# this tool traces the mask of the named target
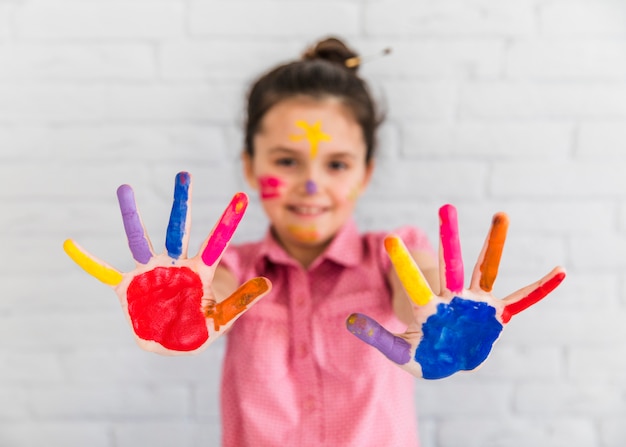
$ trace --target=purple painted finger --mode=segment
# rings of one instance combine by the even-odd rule
[[[221,217],[210,237],[201,256],[202,260],[206,265],[211,266],[217,261],[226,247],[233,235],[246,210],[248,202],[248,196],[244,193],[240,192],[235,195]]]
[[[377,322],[366,315],[355,313],[348,317],[346,324],[348,330],[358,338],[377,349],[396,364],[403,365],[409,362],[411,346],[405,339],[394,335],[388,331]]]
[[[117,192],[118,200],[122,216],[129,247],[133,257],[136,261],[142,264],[147,264],[152,257],[152,251],[149,243],[137,209],[133,189],[128,185],[123,185],[118,188]]]
[[[464,283],[464,271],[458,227],[457,211],[455,207],[449,204],[441,207],[439,211],[440,223],[440,234],[441,246],[445,267],[445,276],[446,288],[455,294],[463,290]]]

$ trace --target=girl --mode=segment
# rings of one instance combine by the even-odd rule
[[[187,259],[191,181],[187,173],[178,174],[164,254],[154,254],[136,209],[132,189],[125,184],[117,190],[128,240],[137,268],[125,275],[91,256],[69,239],[65,244],[66,252],[92,275],[115,288],[141,348],[164,354],[196,353],[228,331],[221,395],[223,446],[417,446],[418,440],[413,395],[413,378],[360,340],[364,340],[417,377],[441,378],[463,369],[473,369],[483,362],[504,325],[515,315],[547,295],[564,278],[564,271],[557,267],[547,277],[499,301],[489,293],[495,278],[508,220],[504,214],[497,214],[468,289],[463,288],[463,271],[453,206],[445,206],[440,210],[442,262],[438,262],[424,233],[413,227],[398,228],[393,238],[380,231],[360,235],[351,217],[357,200],[369,183],[374,167],[375,133],[381,119],[365,83],[357,74],[359,57],[336,38],[320,41],[299,60],[278,67],[260,77],[249,91],[243,160],[245,179],[258,193],[271,225],[262,241],[226,247],[248,203],[244,194],[237,193],[197,256]],[[390,257],[400,276],[391,267]]]
[[[299,60],[276,68],[262,76],[249,90],[243,161],[246,180],[258,193],[271,225],[264,240],[229,248],[217,269],[213,284],[219,300],[248,278],[261,275],[269,279],[273,290],[239,320],[228,336],[222,384],[223,437],[225,446],[276,446],[283,445],[314,446],[414,446],[418,444],[412,378],[345,330],[345,319],[353,311],[364,311],[390,329],[404,330],[409,320],[409,303],[383,249],[384,233],[360,234],[351,218],[356,202],[368,184],[374,167],[375,134],[381,118],[365,83],[357,74],[357,55],[337,39],[321,40]],[[424,233],[409,227],[396,231],[410,248],[422,272],[430,278],[437,278],[437,263]]]

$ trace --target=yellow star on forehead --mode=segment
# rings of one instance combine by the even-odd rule
[[[311,146],[311,158],[315,158],[318,148],[319,143],[323,141],[327,142],[332,140],[330,136],[321,130],[321,122],[317,121],[312,125],[305,121],[300,120],[296,122],[296,126],[304,130],[304,134],[290,136],[291,141],[300,141],[304,139],[308,140]]]

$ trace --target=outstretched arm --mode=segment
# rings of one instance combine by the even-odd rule
[[[475,369],[485,361],[504,327],[513,316],[541,300],[559,285],[566,275],[563,267],[557,267],[542,279],[500,300],[490,293],[497,274],[509,220],[502,212],[495,215],[488,235],[478,260],[468,290],[463,287],[464,274],[458,232],[456,209],[449,204],[440,209],[440,271],[441,293],[435,293],[401,240],[396,236],[389,236],[385,241],[385,246],[400,280],[412,304],[413,318],[404,334],[392,334],[368,316],[354,313],[347,320],[347,329],[360,339],[376,348],[391,360],[415,376],[430,379],[444,378],[459,371]]]
[[[215,279],[218,263],[245,212],[248,197],[241,192],[235,195],[197,254],[191,258],[187,257],[190,225],[191,187],[191,176],[184,171],[176,176],[173,204],[166,235],[165,252],[158,254],[154,251],[138,212],[132,188],[123,184],[118,190],[118,198],[130,251],[136,262],[135,269],[126,273],[121,272],[90,254],[69,238],[64,244],[65,252],[87,272],[114,289],[141,348],[161,354],[187,354],[200,351],[221,336],[245,311],[270,290],[271,285],[266,278],[254,278],[237,288],[232,277],[221,269]]]

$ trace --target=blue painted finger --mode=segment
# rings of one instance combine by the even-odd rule
[[[402,338],[394,335],[388,331],[377,322],[366,315],[355,313],[348,317],[346,324],[349,331],[364,342],[376,348],[388,358],[397,364],[403,365],[410,361],[410,344]]]
[[[181,172],[176,175],[174,194],[174,199],[166,235],[166,248],[169,256],[174,259],[178,259],[183,254],[183,241],[185,236],[187,219],[189,208],[188,204],[189,196],[189,192],[191,181],[189,173],[185,172]]]
[[[142,264],[147,264],[152,257],[152,251],[137,209],[133,189],[128,185],[123,185],[118,188],[117,192],[118,200],[122,216],[129,247],[133,257],[136,261]]]

